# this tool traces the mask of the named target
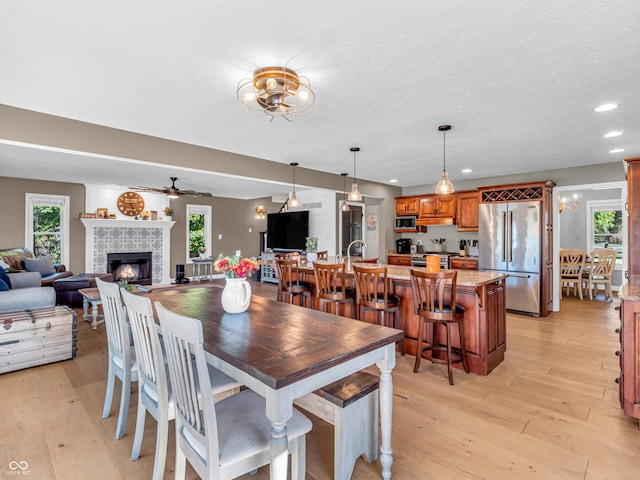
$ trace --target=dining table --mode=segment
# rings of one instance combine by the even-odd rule
[[[225,313],[221,304],[222,288],[193,287],[188,289],[155,289],[144,295],[174,312],[201,320],[203,326],[204,348],[208,363],[235,379],[266,399],[266,415],[271,424],[270,459],[270,479],[287,479],[288,452],[286,422],[292,416],[294,400],[362,369],[376,365],[380,373],[379,393],[381,442],[380,450],[381,476],[385,479],[391,478],[392,454],[391,440],[393,391],[392,371],[395,366],[395,343],[403,338],[403,331],[326,313],[253,295],[247,312],[233,314]]]

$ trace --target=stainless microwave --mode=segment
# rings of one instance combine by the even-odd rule
[[[395,218],[395,226],[394,230],[402,232],[402,231],[407,232],[417,231],[418,229],[416,224],[417,216],[401,216]]]

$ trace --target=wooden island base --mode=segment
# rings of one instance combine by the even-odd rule
[[[465,345],[468,357],[470,371],[485,376],[504,360],[506,348],[506,326],[505,275],[499,273],[458,270],[457,285],[457,302],[465,307]],[[388,274],[392,281],[392,291],[400,297],[400,314],[405,334],[403,346],[405,353],[415,356],[418,332],[418,316],[414,314],[412,293],[409,272],[410,267],[388,265]],[[305,274],[305,280],[315,285],[315,280],[312,267],[303,265],[301,267]],[[436,342],[446,344],[444,327],[438,326]],[[367,312],[362,320],[376,324],[375,312]],[[454,335],[452,346],[459,346],[458,338]],[[347,271],[348,282],[353,283],[352,273]],[[425,338],[430,342],[432,337],[430,331]],[[462,364],[455,364],[455,368],[462,368]],[[316,301],[313,291],[314,305]]]

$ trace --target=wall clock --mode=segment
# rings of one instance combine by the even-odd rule
[[[117,206],[120,212],[125,215],[130,216],[135,216],[140,214],[144,209],[144,200],[140,194],[133,192],[125,192],[119,196],[117,202]]]

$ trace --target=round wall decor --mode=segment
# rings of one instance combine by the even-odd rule
[[[118,197],[117,204],[119,211],[123,214],[129,216],[135,216],[140,214],[144,209],[144,205],[145,205],[143,197],[139,194],[135,192],[125,192]]]

